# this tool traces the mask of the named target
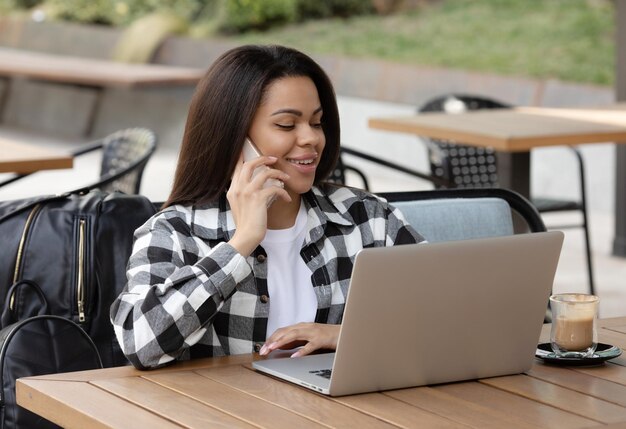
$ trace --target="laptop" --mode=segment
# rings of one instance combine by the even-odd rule
[[[253,362],[253,367],[257,370],[328,395],[337,396],[418,386],[521,373],[529,369],[533,361],[551,290],[563,240],[562,231],[547,232],[447,242],[364,249],[357,254],[350,283],[338,344],[335,352],[292,358],[272,358]]]

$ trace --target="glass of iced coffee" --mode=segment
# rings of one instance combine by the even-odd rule
[[[565,294],[555,294],[550,297],[550,302],[552,314],[552,323],[550,340],[552,349],[557,356],[568,358],[585,358],[592,357],[596,349],[597,341],[596,323],[598,311],[599,298],[593,295],[570,293]]]

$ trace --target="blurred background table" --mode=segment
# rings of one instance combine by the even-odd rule
[[[49,148],[18,142],[14,142],[0,136],[0,173],[14,173],[23,174],[32,173],[40,170],[72,168],[73,164],[73,158],[70,154]]]
[[[69,56],[47,54],[38,52],[0,47],[0,78],[3,77],[9,82],[0,101],[0,120],[11,93],[11,79],[25,79],[91,88],[99,92],[88,116],[88,123],[85,128],[85,136],[91,135],[101,101],[103,91],[108,88],[159,88],[195,86],[206,71],[202,69],[170,66],[151,64],[130,64],[111,61]]]
[[[284,427],[348,427],[371,428],[420,427],[529,428],[533,427],[598,428],[608,424],[626,425],[626,359],[622,356],[597,367],[562,367],[545,365],[537,360],[526,374],[333,398],[324,396],[304,388],[255,372],[248,364],[259,355],[240,355],[223,358],[194,360],[151,371],[141,371],[126,367],[24,378],[17,381],[17,400],[20,405],[66,428],[171,427],[207,427],[220,426],[277,428]],[[626,348],[626,317],[599,321],[599,341]],[[549,334],[549,325],[544,325],[543,340]]]
[[[500,152],[497,159],[503,163],[498,167],[500,186],[512,189],[527,197],[529,196],[530,152],[533,148],[549,146],[601,143],[609,142],[626,143],[626,102],[605,108],[589,109],[571,109],[520,107],[511,109],[492,109],[451,114],[447,113],[424,113],[414,116],[390,118],[371,118],[368,123],[371,128],[383,130],[415,134],[419,136],[456,141],[464,144],[485,147],[491,147]]]
[[[121,86],[125,87],[161,85],[195,85],[203,75],[205,71],[201,69],[149,64],[132,64],[88,58],[49,54],[38,52],[7,48],[0,48],[0,76],[15,77],[21,77],[70,84],[97,86]]]
[[[445,113],[426,113],[405,117],[381,118],[369,118],[369,128],[398,132],[415,134],[419,136],[457,141],[467,145],[494,148],[498,153],[498,175],[500,186],[514,190],[528,198],[530,194],[530,152],[533,148],[564,145],[591,144],[611,142],[626,143],[626,103],[617,103],[612,105],[589,108],[557,108],[521,107],[510,109],[500,109],[472,111],[453,114]],[[626,185],[616,184],[616,240],[622,240],[626,237],[618,237],[619,231],[626,231]]]

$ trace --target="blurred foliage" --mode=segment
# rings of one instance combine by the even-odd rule
[[[335,16],[342,17],[346,17],[371,13],[374,10],[372,2],[361,0],[321,0],[317,1],[299,0],[298,5],[299,14],[302,20],[307,20],[311,18],[326,18]]]
[[[232,0],[219,0],[218,11],[212,18],[217,20],[215,28],[222,32],[244,32],[252,30],[265,30],[286,24],[299,22],[314,19],[333,17],[346,17],[370,13],[374,10],[372,3],[368,0]]]
[[[131,63],[146,63],[151,61],[156,51],[165,39],[173,34],[181,34],[187,31],[187,21],[173,14],[158,12],[143,16],[136,20],[124,31],[117,44],[112,55],[112,59],[116,61]]]
[[[298,0],[222,0],[219,10],[218,16],[219,22],[218,28],[227,32],[241,32],[250,29],[266,29],[274,25],[295,22],[298,16]]]
[[[0,0],[0,11],[7,11],[23,9],[28,9],[40,4],[42,0]]]
[[[274,43],[288,45],[311,53],[382,59],[399,62],[527,77],[549,78],[606,85],[613,85],[615,69],[615,21],[613,0],[442,0],[424,3],[412,10],[386,16],[369,15],[340,19],[334,18],[281,27],[264,32],[250,32],[232,37],[238,43]]]
[[[227,37],[239,43],[275,43],[289,45],[314,54],[329,54],[384,59],[392,61],[521,76],[557,79],[608,85],[614,82],[615,22],[613,0],[322,0],[0,0],[0,10],[21,10],[24,15],[36,5],[40,17],[66,19],[74,21],[126,26],[140,18],[153,13],[170,14],[176,19],[158,21],[134,31],[137,38],[147,38],[146,43],[137,42],[132,53],[118,53],[122,57],[146,57],[165,36],[186,27],[188,35],[196,37]],[[176,18],[186,21],[187,25],[178,26]],[[382,16],[371,13],[375,9],[378,13],[389,14]]]
[[[144,16],[157,11],[163,13],[170,13],[178,17],[190,20],[203,8],[207,0],[46,0],[45,4],[47,12],[51,18],[70,21],[110,25],[126,25]]]
[[[250,30],[262,30],[281,25],[307,19],[337,16],[343,17],[370,12],[374,9],[370,0],[194,0],[0,0],[0,11],[31,9],[36,6],[41,6],[48,18],[85,23],[109,25],[127,25],[134,21],[152,13],[169,14],[187,20],[189,25],[201,26],[224,33],[243,32]]]

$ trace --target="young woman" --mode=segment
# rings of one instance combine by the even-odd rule
[[[357,252],[364,247],[387,246],[423,241],[421,236],[405,223],[401,213],[382,200],[364,192],[322,183],[332,170],[339,154],[340,127],[336,99],[329,78],[311,58],[293,49],[277,46],[244,46],[228,51],[215,61],[197,87],[190,108],[172,190],[163,210],[136,231],[134,248],[128,266],[126,288],[112,306],[111,317],[118,340],[131,363],[139,368],[157,367],[173,361],[197,357],[259,352],[263,355],[277,349],[290,349],[301,346],[293,356],[336,347],[352,266]],[[242,151],[246,137],[256,144],[263,156],[244,163]]]

